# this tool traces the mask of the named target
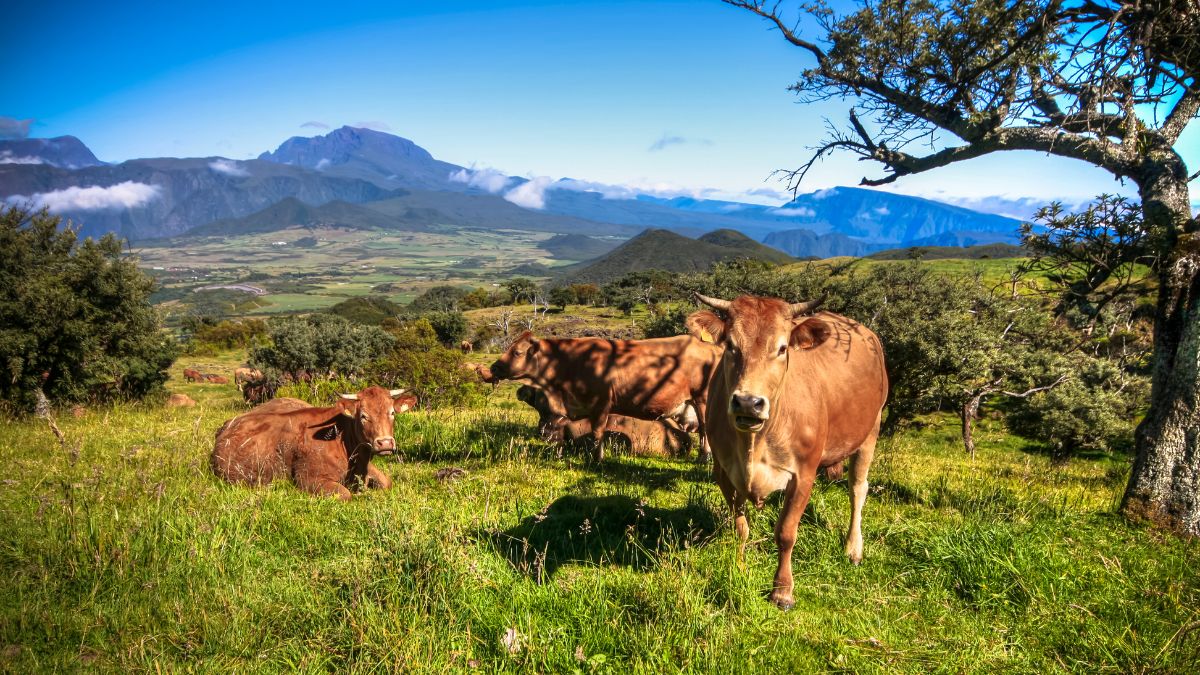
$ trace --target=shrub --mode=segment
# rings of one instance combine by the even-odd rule
[[[389,300],[385,297],[378,295],[352,298],[343,301],[327,309],[327,313],[333,314],[363,325],[379,326],[385,319],[399,315],[403,310],[401,306]]]
[[[72,228],[59,229],[60,219],[44,210],[36,213],[16,206],[0,209],[0,359],[0,400],[19,410],[32,410],[39,390],[55,403],[122,398],[139,399],[161,390],[179,346],[162,328],[160,317],[149,301],[155,282],[137,268],[114,235],[80,241]]]
[[[461,312],[455,311],[432,312],[425,317],[435,332],[439,341],[444,345],[457,346],[468,333],[469,325],[465,315]]]
[[[1046,443],[1055,457],[1061,459],[1082,452],[1104,452],[1124,449],[1131,445],[1136,423],[1148,399],[1148,383],[1144,377],[1125,373],[1111,360],[1087,358],[1077,369],[1074,377],[1052,390],[1036,394],[1016,404],[1007,419],[1008,426],[1014,432]]]
[[[685,306],[671,309],[652,315],[639,323],[645,338],[671,337],[684,334],[688,332],[684,322],[690,311],[690,307]]]
[[[244,349],[266,340],[267,332],[267,325],[265,321],[256,319],[234,320],[225,320],[218,323],[194,322],[191,328],[191,336],[187,344],[187,351],[191,354],[211,354],[217,351],[239,348]]]
[[[272,319],[269,324],[270,344],[251,349],[249,362],[269,377],[278,377],[283,374],[299,374],[322,375],[330,373],[346,376],[355,376],[363,372],[367,365],[385,355],[395,345],[395,338],[381,328],[356,324],[335,315],[320,314],[311,316]]]
[[[477,402],[482,395],[483,388],[474,372],[464,367],[465,357],[459,350],[448,348],[438,342],[437,333],[427,318],[419,318],[393,326],[390,331],[394,339],[394,347],[386,356],[372,364],[368,376],[372,383],[393,388],[404,388],[416,394],[421,404],[428,407],[457,406]]]

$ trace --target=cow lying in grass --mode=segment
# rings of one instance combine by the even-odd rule
[[[682,456],[687,454],[691,447],[691,440],[687,432],[669,420],[650,421],[610,413],[605,433],[622,436],[628,441],[632,452],[639,455],[672,456]],[[565,406],[545,391],[529,385],[523,385],[517,391],[517,398],[534,408],[539,414],[538,431],[544,439],[558,442],[575,440],[593,436],[590,422],[585,419],[575,421],[565,420]]]
[[[370,464],[373,454],[388,455],[394,451],[393,413],[407,411],[416,404],[416,397],[398,390],[370,387],[356,394],[344,394],[335,406],[318,408],[296,399],[276,399],[229,421],[218,430],[210,464],[217,475],[232,483],[262,485],[282,476],[289,476],[300,489],[314,494],[335,496],[346,501],[361,488],[389,489],[392,480]]]

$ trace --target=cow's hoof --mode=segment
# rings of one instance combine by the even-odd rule
[[[793,608],[795,603],[792,597],[772,594],[770,601],[783,611],[787,611]]]

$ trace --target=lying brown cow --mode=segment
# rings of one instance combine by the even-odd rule
[[[619,414],[646,420],[682,419],[693,409],[703,419],[709,379],[720,357],[721,349],[687,335],[645,340],[615,340],[595,338],[537,339],[525,331],[489,369],[492,378],[517,380],[533,385],[563,400],[566,416],[572,420],[587,419],[591,426],[596,461],[603,457],[602,440],[611,414]],[[704,429],[701,421],[698,430],[704,445]]]
[[[205,376],[200,372],[196,370],[188,368],[183,369],[183,376],[186,381],[191,382],[202,382]]]
[[[785,499],[775,531],[779,557],[771,600],[785,610],[794,604],[791,559],[798,524],[808,503],[818,467],[835,467],[850,458],[851,518],[844,551],[855,565],[862,559],[861,515],[867,492],[867,476],[875,448],[881,413],[888,391],[883,350],[878,337],[867,328],[843,316],[827,312],[805,317],[818,302],[791,304],[779,299],[745,296],[729,301],[697,295],[698,300],[721,312],[701,311],[688,316],[687,325],[694,334],[707,333],[726,348],[710,387],[706,424],[714,456],[714,477],[732,508],[741,556],[749,533],[744,509],[747,499],[760,507],[771,492],[785,490]]]
[[[299,488],[314,494],[330,495],[346,500],[363,487],[385,489],[391,486],[391,479],[371,465],[370,460],[374,454],[387,455],[394,451],[393,414],[410,409],[417,401],[411,394],[404,396],[402,391],[370,387],[356,394],[344,394],[335,406],[316,408],[296,399],[275,399],[226,423],[218,431],[210,462],[215,474],[230,482],[257,485],[266,484],[281,476],[290,476]]]
[[[614,434],[624,437],[629,443],[631,451],[636,454],[682,456],[687,454],[692,446],[689,434],[670,421],[663,420],[655,421],[643,420],[622,415],[610,414],[606,434]],[[517,398],[534,408],[539,414],[538,431],[544,439],[556,441],[573,440],[591,436],[592,428],[587,419],[572,422],[564,419],[565,412],[562,404],[544,391],[529,385],[523,385],[517,391]]]
[[[228,384],[229,380],[226,377],[214,374],[204,374],[203,378],[205,382],[215,384]]]

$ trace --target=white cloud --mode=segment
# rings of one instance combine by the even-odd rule
[[[889,209],[885,206],[880,206],[873,209],[874,213],[881,216],[886,216],[890,214]]]
[[[711,140],[699,138],[691,138],[664,133],[661,137],[649,146],[648,151],[653,152],[660,151],[675,145],[691,144],[704,145],[713,145]]]
[[[327,130],[331,128],[328,124],[318,121],[308,121],[300,125],[301,128],[310,128],[323,130]]]
[[[793,208],[785,207],[771,210],[771,214],[789,217],[813,217],[816,215],[813,209],[806,207],[795,207]]]
[[[551,178],[544,176],[533,177],[504,194],[504,199],[521,207],[532,209],[543,209],[545,205],[545,192],[554,183]]]
[[[111,210],[132,208],[143,205],[160,196],[160,190],[158,186],[129,181],[110,186],[71,187],[46,193],[37,193],[30,196],[16,195],[6,198],[11,203],[27,202],[38,208],[45,207],[53,212]]]
[[[221,159],[216,159],[208,164],[209,168],[216,172],[235,177],[245,177],[250,175],[248,170],[241,166],[235,160]]]
[[[25,119],[21,120],[12,117],[0,116],[0,140],[23,139],[29,137],[30,129],[34,121],[33,119]]]
[[[746,191],[745,194],[751,196],[764,197],[779,200],[787,200],[790,196],[775,189],[762,187],[764,188],[757,188]]]
[[[321,158],[315,166],[315,170],[321,171],[329,167],[332,162],[327,158]]]
[[[469,186],[481,189],[493,194],[503,191],[513,179],[499,170],[488,168],[472,169],[461,169],[450,174],[449,181],[463,183]]]
[[[0,151],[0,164],[23,164],[27,165],[40,164],[45,164],[44,160],[35,156],[15,156],[11,150]]]
[[[823,199],[827,197],[837,195],[837,187],[822,189],[812,192],[812,197],[818,200]]]

